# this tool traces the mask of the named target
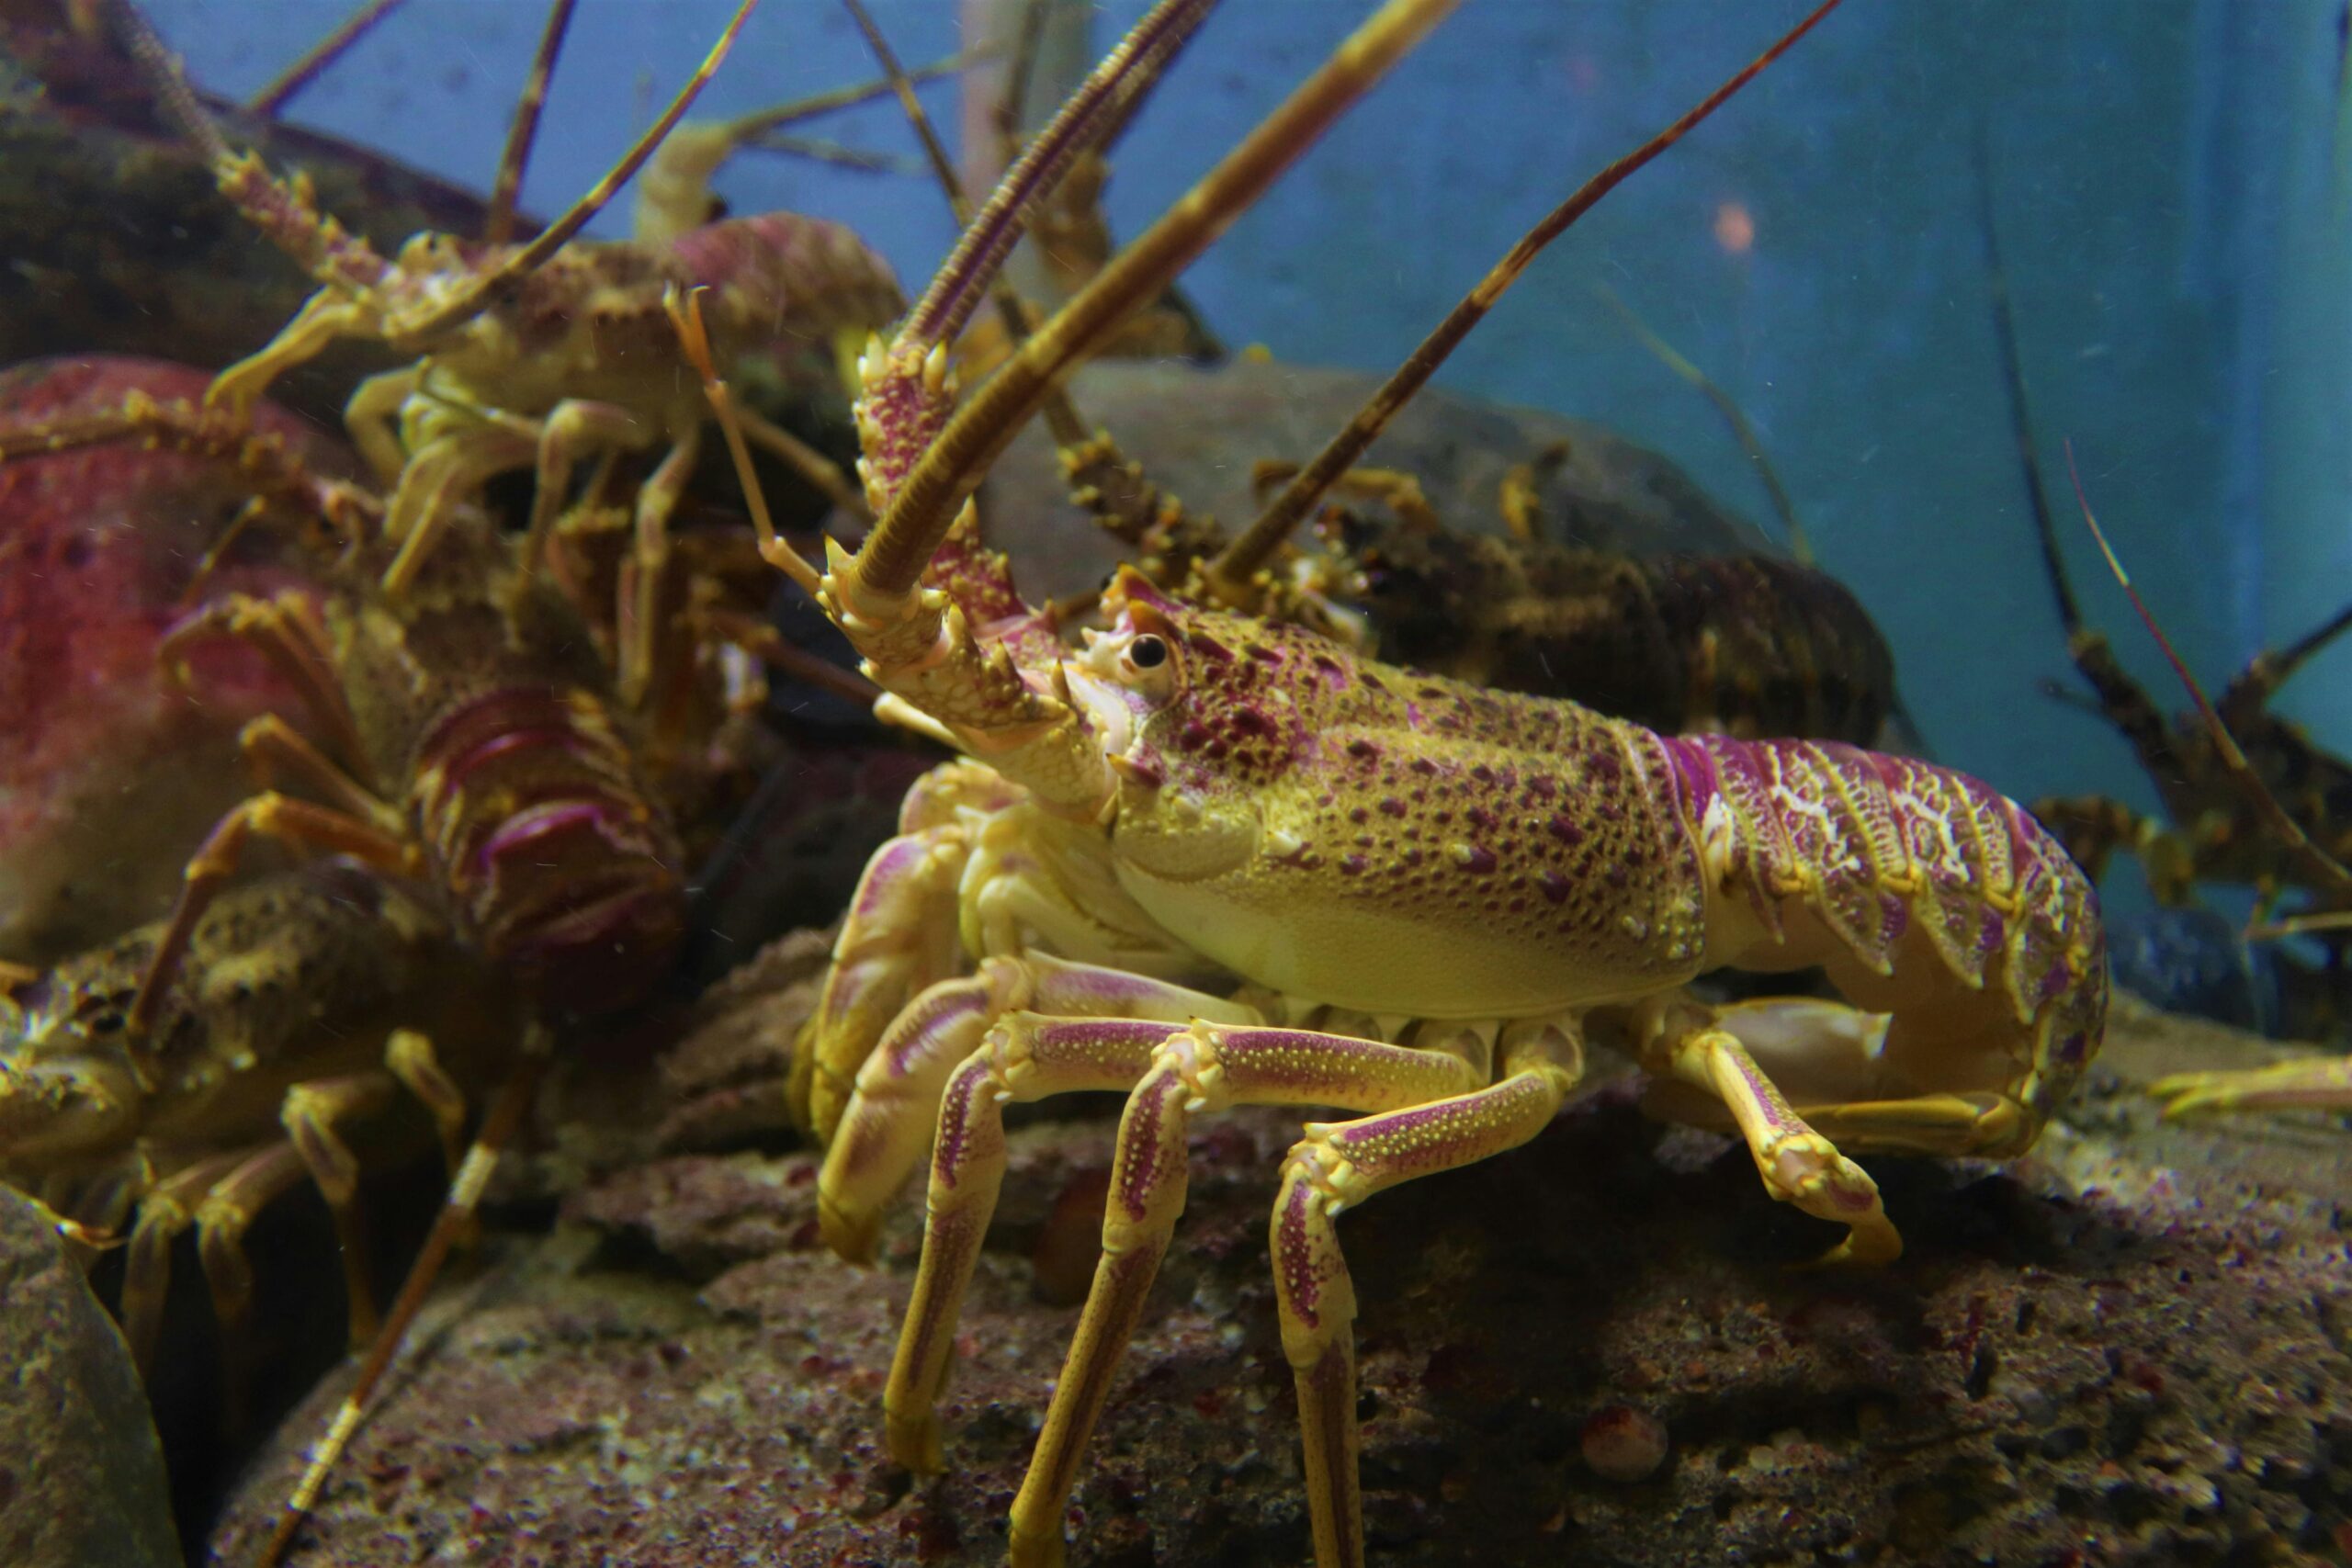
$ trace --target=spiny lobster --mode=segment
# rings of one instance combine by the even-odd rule
[[[635,531],[659,542],[698,457],[705,413],[690,379],[681,376],[662,299],[675,288],[708,288],[719,355],[730,365],[754,350],[816,349],[823,357],[895,316],[904,303],[888,266],[843,225],[783,212],[725,220],[651,241],[580,242],[574,235],[668,138],[729,51],[757,0],[743,0],[695,73],[626,156],[573,207],[527,243],[419,233],[389,260],[314,207],[306,184],[277,179],[254,155],[234,153],[184,84],[160,42],[123,0],[113,0],[119,22],[182,130],[208,154],[224,196],[256,229],[297,261],[322,287],[268,345],[220,373],[207,402],[243,414],[278,376],[345,338],[378,341],[414,363],[362,382],[345,409],[352,439],[391,491],[384,531],[400,547],[385,571],[388,592],[404,592],[460,503],[498,473],[532,468],[537,494],[522,558],[526,574],[535,566],[582,457],[664,449],[651,477],[639,489]],[[830,467],[763,421],[754,431],[821,476]],[[538,89],[571,7],[558,2],[542,51]],[[501,190],[528,145],[520,129],[503,163]],[[536,122],[536,99],[526,94],[517,127]]]
[[[2022,809],[1963,774],[1834,744],[1663,737],[1562,702],[1515,696],[1367,661],[1313,632],[1180,601],[1125,572],[1102,600],[1107,626],[1075,654],[1018,594],[962,502],[982,468],[1073,364],[1170,277],[1449,8],[1439,0],[1389,4],[959,406],[946,358],[1029,208],[1064,164],[1167,62],[1207,6],[1167,0],[1151,10],[1023,154],[890,344],[868,347],[857,410],[876,528],[855,553],[831,546],[823,570],[776,547],[773,558],[851,637],[890,712],[964,750],[908,796],[901,835],[876,854],[848,913],[806,1049],[808,1111],[830,1145],[819,1189],[825,1235],[848,1257],[870,1249],[877,1213],[933,1138],[924,1252],[885,1398],[889,1452],[917,1470],[944,1462],[935,1405],[1005,1160],[1001,1105],[1087,1089],[1126,1092],[1095,1280],[1011,1523],[1015,1563],[1054,1563],[1082,1451],[1182,1204],[1191,1119],[1234,1102],[1341,1106],[1363,1119],[1310,1125],[1284,1165],[1270,1226],[1284,1348],[1296,1379],[1316,1554],[1324,1568],[1362,1563],[1351,1283],[1332,1219],[1390,1185],[1488,1156],[1535,1136],[1577,1079],[1589,1029],[1625,1037],[1657,1077],[1660,1110],[1737,1129],[1771,1195],[1849,1227],[1835,1258],[1883,1262],[1901,1246],[1871,1180],[1837,1147],[2004,1156],[2026,1149],[2101,1041],[2107,987],[2095,897],[2080,873]],[[1541,248],[1623,177],[1671,144],[1827,13],[1826,5],[1703,104],[1554,210],[1308,469],[1328,486]],[[1685,998],[1684,982],[1724,964],[1770,970],[1822,964],[1853,1005],[1770,1001],[1714,1010]],[[727,400],[686,300],[678,325],[717,407]]]
[[[328,863],[230,891],[197,919],[175,973],[138,1030],[129,1017],[167,934],[159,922],[0,988],[0,1178],[45,1202],[77,1237],[127,1241],[120,1317],[134,1359],[144,1371],[156,1351],[175,1239],[193,1226],[226,1348],[234,1344],[253,1290],[243,1235],[262,1209],[307,1176],[320,1189],[338,1223],[353,1342],[363,1346],[378,1327],[356,1179],[402,1086],[432,1113],[455,1174],[469,1097],[503,1073],[518,1032],[500,984],[429,901],[344,863]]]

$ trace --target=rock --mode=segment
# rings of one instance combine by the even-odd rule
[[[67,1255],[47,1211],[12,1190],[0,1186],[0,1364],[8,1370],[9,1394],[0,1404],[0,1560],[16,1568],[172,1568],[182,1562],[172,1520],[163,1457],[137,1373],[117,1327],[89,1292],[80,1265]]]
[[[1408,403],[1366,455],[1363,466],[1409,470],[1450,527],[1498,535],[1506,531],[1498,494],[1507,471],[1563,442],[1569,455],[1537,488],[1542,511],[1569,544],[1639,554],[1781,552],[1755,525],[1712,500],[1670,459],[1598,425],[1531,409],[1488,403],[1430,387]],[[1251,466],[1261,458],[1304,463],[1345,424],[1381,380],[1369,373],[1241,361],[1207,370],[1180,363],[1102,361],[1082,368],[1069,383],[1077,406],[1091,426],[1108,430],[1159,488],[1237,530],[1260,509],[1251,490]],[[1057,457],[1042,428],[1032,425],[991,468],[982,497],[989,539],[1012,554],[1024,592],[1057,597],[1098,587],[1123,558],[1123,547],[1070,503]]]
[[[1624,1405],[1611,1405],[1586,1420],[1579,1436],[1579,1449],[1587,1466],[1603,1478],[1626,1484],[1647,1480],[1664,1462],[1669,1448],[1668,1429],[1654,1416]]]
[[[2172,1019],[2124,998],[2089,1092],[2032,1156],[2016,1165],[1872,1159],[1909,1252],[1875,1274],[1806,1271],[1832,1232],[1765,1199],[1747,1153],[1717,1136],[1645,1122],[1628,1081],[1602,1080],[1527,1149],[1385,1194],[1341,1224],[1362,1299],[1363,1472],[1373,1558],[1384,1565],[1559,1562],[1600,1568],[1712,1562],[2321,1563],[2352,1515],[2352,1282],[2341,1218],[2352,1195],[2352,1140],[2314,1117],[2162,1125],[2139,1086],[2182,1065],[2248,1064],[2279,1053],[2245,1035]],[[910,1193],[885,1231],[878,1269],[849,1268],[816,1247],[812,1156],[670,1151],[574,1193],[551,1235],[498,1234],[484,1272],[444,1287],[291,1561],[351,1568],[441,1559],[515,1564],[992,1563],[1076,1313],[1035,1300],[1030,1262],[1066,1193],[1108,1163],[1111,1122],[1054,1106],[1013,1132],[1005,1198],[965,1315],[944,1417],[951,1474],[920,1482],[884,1461],[878,1403],[915,1259],[921,1201]],[[1273,1172],[1302,1116],[1255,1110],[1214,1119],[1195,1133],[1190,1205],[1088,1456],[1071,1511],[1073,1564],[1299,1562],[1308,1552],[1291,1382],[1279,1344],[1264,1246]],[[345,1384],[334,1378],[297,1412],[233,1499],[213,1544],[227,1562],[248,1556]],[[1602,1478],[1587,1461],[1587,1419],[1612,1404],[1637,1408],[1673,1437],[1654,1474],[1636,1484]],[[745,1133],[741,1100],[717,1119],[670,1123]],[[808,1004],[774,983],[748,988],[767,1006]],[[704,1063],[743,1058],[719,1038]]]
[[[232,467],[130,440],[15,458],[0,466],[0,957],[38,964],[113,938],[169,910],[185,862],[220,815],[256,786],[235,744],[240,725],[266,709],[302,714],[299,689],[258,654],[218,638],[190,652],[188,688],[168,682],[157,660],[160,638],[189,612],[184,598],[200,562],[252,495]],[[163,401],[199,400],[211,378],[195,368],[157,359],[88,354],[0,368],[0,434],[117,411],[134,390]],[[268,596],[303,584],[278,530],[251,529],[209,580],[209,594]],[[356,471],[356,457],[279,407],[262,402],[255,423],[316,472],[337,479]]]

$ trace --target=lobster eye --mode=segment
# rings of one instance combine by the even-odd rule
[[[1148,634],[1136,638],[1129,647],[1129,656],[1137,670],[1153,670],[1162,666],[1168,661],[1169,652],[1165,640],[1159,636]]]

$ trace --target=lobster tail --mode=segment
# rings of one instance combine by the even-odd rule
[[[602,703],[585,690],[511,686],[479,697],[441,720],[421,745],[414,801],[424,838],[488,956],[516,970],[527,989],[548,1004],[582,1014],[604,1010],[640,996],[664,969],[684,931],[684,894],[675,834],[634,775],[628,751]]]

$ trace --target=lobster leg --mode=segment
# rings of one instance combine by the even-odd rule
[[[202,913],[234,870],[250,838],[256,833],[323,852],[346,854],[395,876],[413,875],[416,869],[416,851],[407,840],[372,822],[270,791],[248,798],[222,818],[186,867],[182,891],[142,977],[127,1021],[134,1035],[148,1029]]]
[[[524,1120],[545,1068],[551,1043],[544,1031],[535,1028],[526,1034],[520,1057],[493,1099],[451,1185],[442,1209],[328,1429],[312,1449],[310,1461],[255,1562],[266,1568],[282,1561],[358,1425],[366,1405],[421,1308],[449,1251],[472,1229],[480,1201],[503,1149]]]
[[[1154,1051],[1184,1025],[1137,1020],[1061,1020],[1018,1012],[1002,1020],[951,1077],[941,1098],[922,1257],[885,1394],[886,1440],[893,1459],[913,1470],[933,1473],[944,1468],[936,1404],[944,1388],[961,1307],[998,1198],[1006,1162],[1002,1104],[1081,1090],[1130,1089],[1148,1070]]]
[[[281,1142],[254,1154],[213,1185],[195,1212],[199,1254],[220,1332],[225,1373],[225,1429],[236,1433],[246,1427],[246,1392],[252,1382],[254,1350],[247,1325],[254,1281],[243,1242],[246,1233],[261,1212],[304,1179],[304,1163],[292,1145]]]
[[[1270,1229],[1283,1345],[1295,1379],[1317,1568],[1361,1568],[1364,1556],[1358,1465],[1359,1435],[1352,1330],[1356,1298],[1333,1223],[1338,1212],[1401,1182],[1488,1158],[1529,1141],[1547,1125],[1581,1072],[1581,1048],[1572,1033],[1541,1023],[1515,1026],[1502,1040],[1505,1077],[1489,1087],[1443,1100],[1342,1123],[1311,1123],[1286,1160]]]
[[[537,447],[533,509],[519,553],[515,592],[523,592],[537,568],[571,489],[572,470],[584,452],[634,450],[646,445],[647,434],[627,410],[611,403],[570,398],[557,404],[539,426]]]
[[[533,465],[536,446],[503,423],[441,437],[425,445],[404,468],[387,511],[384,535],[401,547],[381,580],[386,595],[400,598],[413,581],[463,500],[497,474]]]
[[[1665,1033],[1644,1052],[1644,1066],[1713,1094],[1723,1102],[1746,1141],[1769,1194],[1816,1216],[1849,1226],[1848,1236],[1822,1260],[1826,1262],[1886,1263],[1901,1256],[1901,1238],[1885,1215],[1872,1179],[1795,1111],[1739,1037],[1711,1019],[1685,1032]]]
[[[662,611],[670,556],[669,520],[692,476],[702,443],[697,426],[685,428],[639,491],[635,511],[630,602],[625,608],[616,688],[622,703],[633,708],[641,707],[654,681],[662,630]]]
[[[450,1176],[454,1179],[464,1151],[463,1133],[467,1111],[465,1095],[439,1064],[429,1037],[411,1029],[394,1030],[386,1040],[385,1068],[423,1104],[435,1121]]]
[[[814,1132],[820,1145],[830,1145],[854,1090],[855,1077],[890,1021],[908,1005],[910,998],[960,968],[961,955],[952,915],[956,888],[971,849],[969,831],[961,824],[946,821],[904,832],[884,843],[868,861],[835,942],[820,1001],[797,1045],[788,1092],[795,1118]]]
[[[373,1283],[368,1266],[367,1232],[358,1195],[359,1160],[337,1130],[337,1124],[379,1112],[390,1102],[395,1085],[384,1072],[369,1072],[301,1083],[288,1089],[280,1114],[292,1145],[327,1203],[336,1227],[346,1291],[350,1341],[354,1348],[364,1348],[379,1327]]]
[[[1825,999],[1771,998],[1715,1009],[1708,1022],[1737,1037],[1756,1066],[1814,1130],[1844,1148],[1929,1156],[2000,1157],[2011,1152],[2028,1122],[2024,1105],[2008,1089],[1919,1088],[1885,1066],[1890,1016]],[[1696,1101],[1702,1116],[1723,1109],[1712,1088],[1698,1092],[1683,1082],[1655,1085],[1651,1111],[1670,1119],[1698,1119],[1686,1114]]]
[[[1237,1103],[1332,1105],[1363,1111],[1402,1111],[1449,1100],[1475,1089],[1469,1063],[1455,1055],[1307,1031],[1264,1027],[1230,1028],[1201,1023],[1170,1032],[1152,1051],[1150,1066],[1133,1090],[1121,1123],[1103,1228],[1103,1254],[1012,1517],[1011,1559],[1018,1568],[1044,1568],[1062,1561],[1062,1521],[1081,1456],[1185,1200],[1188,1160],[1187,1135],[1193,1114]],[[943,1124],[943,1149],[952,1133]]]
[[[346,403],[344,416],[347,434],[383,485],[396,484],[408,460],[398,433],[399,418],[407,401],[417,390],[422,378],[421,367],[414,366],[376,375],[362,380]]]
[[[340,682],[330,637],[312,604],[299,593],[287,591],[266,601],[234,593],[211,602],[165,633],[157,647],[157,662],[175,681],[186,682],[185,660],[190,645],[223,637],[247,645],[300,693],[311,716],[329,731],[335,752],[353,766],[366,768],[366,750]],[[243,739],[250,756],[265,749],[274,754],[255,761],[292,761],[291,750],[276,735],[251,728]]]
[[[984,959],[975,976],[938,982],[900,1011],[865,1062],[819,1179],[819,1206],[824,1238],[836,1253],[853,1261],[869,1260],[882,1207],[918,1162],[938,1122],[943,1089],[949,1074],[980,1049],[985,1033],[1008,1012],[1041,1013],[1058,1017],[1154,1020],[1178,1026],[1197,1019],[1238,1024],[1264,1022],[1255,1010],[1197,991],[1129,973],[1035,955]]]
[[[264,391],[283,373],[319,356],[340,336],[371,336],[379,313],[372,304],[352,298],[340,288],[329,288],[313,294],[272,341],[254,354],[221,371],[207,389],[204,401],[208,407],[225,407],[246,418]]]
[[[137,1216],[126,1248],[120,1318],[126,1342],[143,1381],[151,1371],[170,1282],[171,1258],[175,1242],[195,1222],[195,1212],[202,1195],[246,1156],[234,1153],[208,1159],[172,1174],[140,1198]]]
[[[2169,1120],[2201,1112],[2310,1108],[2342,1111],[2352,1110],[2352,1056],[2283,1062],[2255,1069],[2191,1072],[2165,1077],[2150,1086],[2151,1093],[2168,1101],[2163,1114]]]

